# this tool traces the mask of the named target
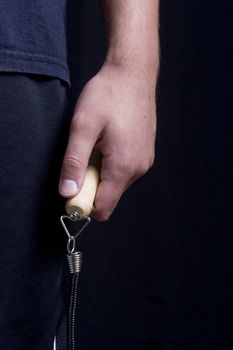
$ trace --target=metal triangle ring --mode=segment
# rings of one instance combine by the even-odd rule
[[[91,222],[91,218],[89,217],[79,217],[78,213],[74,213],[70,215],[62,215],[60,218],[61,223],[69,239],[72,237],[76,240],[76,239],[84,230],[89,224]],[[71,235],[68,230],[64,222],[64,219],[68,219],[72,221],[86,221],[83,225],[75,235]]]

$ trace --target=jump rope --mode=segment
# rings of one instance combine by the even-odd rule
[[[67,331],[68,329],[68,350],[77,350],[75,340],[77,312],[78,292],[78,283],[82,262],[82,252],[77,249],[77,240],[79,236],[91,222],[90,214],[92,210],[95,197],[100,177],[100,154],[94,150],[90,158],[83,185],[80,192],[74,197],[67,199],[65,205],[66,215],[62,215],[60,218],[61,223],[66,233],[68,239],[67,242],[67,252],[66,254],[71,278],[70,279],[70,284],[68,318]],[[70,233],[65,222],[67,220],[79,222],[79,230],[74,234]],[[80,223],[82,224],[80,229]]]

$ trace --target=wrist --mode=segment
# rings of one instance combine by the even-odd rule
[[[156,72],[158,70],[159,62],[159,56],[158,49],[154,44],[154,47],[151,46],[149,49],[145,48],[142,45],[137,48],[129,50],[129,48],[125,49],[120,47],[115,46],[109,47],[105,59],[105,61],[113,64],[119,66],[127,68],[132,67],[138,69],[148,70]]]
[[[152,60],[135,59],[135,57],[131,58],[133,59],[127,58],[119,58],[115,56],[107,55],[101,69],[102,73],[110,78],[114,75],[117,80],[122,76],[126,77],[129,84],[133,83],[134,84],[140,84],[142,88],[146,86],[150,87],[155,90],[157,80],[158,70],[158,63]]]

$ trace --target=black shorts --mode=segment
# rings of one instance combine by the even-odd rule
[[[59,176],[67,140],[69,124],[68,101],[67,87],[58,79],[38,75],[26,74],[0,73],[0,219],[0,348],[6,350],[51,350],[61,312],[61,284],[65,253],[65,233],[61,227],[59,220],[60,214],[64,213],[64,200],[58,193]]]

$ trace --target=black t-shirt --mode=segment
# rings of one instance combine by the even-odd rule
[[[67,63],[66,30],[66,0],[0,0],[0,71],[7,71],[33,73],[43,74],[60,78],[70,84],[69,69]]]

